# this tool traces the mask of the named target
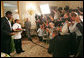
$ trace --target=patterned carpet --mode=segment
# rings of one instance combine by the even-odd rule
[[[11,53],[12,58],[13,57],[52,57],[52,55],[48,54],[47,49],[49,45],[43,42],[41,42],[38,40],[39,39],[35,37],[33,38],[32,39],[34,43],[32,43],[32,42],[27,40],[27,39],[22,40],[22,47],[25,52],[24,52],[20,54],[16,54],[15,50],[13,53]],[[34,44],[35,43],[37,44]],[[44,47],[41,47],[42,46]]]

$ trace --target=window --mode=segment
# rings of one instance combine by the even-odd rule
[[[44,14],[50,14],[50,9],[48,4],[43,4],[45,5],[40,5],[41,13]]]

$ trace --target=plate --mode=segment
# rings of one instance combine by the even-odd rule
[[[10,57],[8,54],[1,52],[1,57]]]

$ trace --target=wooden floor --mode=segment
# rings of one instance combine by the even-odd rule
[[[12,57],[52,57],[52,55],[48,54],[48,52],[47,52],[48,49],[47,49],[49,45],[43,42],[40,42],[37,37],[32,38],[33,42],[27,40],[27,38],[25,38],[22,40],[22,48],[23,48],[23,50],[25,50],[26,51],[20,54],[16,54],[15,50],[13,53],[11,53],[11,55]],[[33,42],[34,42],[34,43]]]

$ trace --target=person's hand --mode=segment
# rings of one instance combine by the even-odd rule
[[[68,23],[69,23],[67,19],[65,22]]]
[[[49,31],[48,27],[47,29],[46,27],[46,31]]]
[[[83,12],[82,12],[79,10],[78,10],[80,14],[83,14]]]
[[[55,10],[51,10],[55,13],[57,12]]]
[[[80,23],[80,18],[78,17],[76,17],[75,21],[79,23]]]
[[[60,31],[59,29],[60,33],[62,30],[62,26],[60,26]]]
[[[52,35],[53,39],[56,35],[54,32]]]
[[[48,29],[50,28],[46,28],[46,31],[50,33],[52,32]]]
[[[71,22],[69,22],[68,25],[69,27],[71,24]]]
[[[60,29],[58,26],[56,30],[59,31]]]
[[[14,33],[10,33],[11,36],[17,34],[13,32]]]

